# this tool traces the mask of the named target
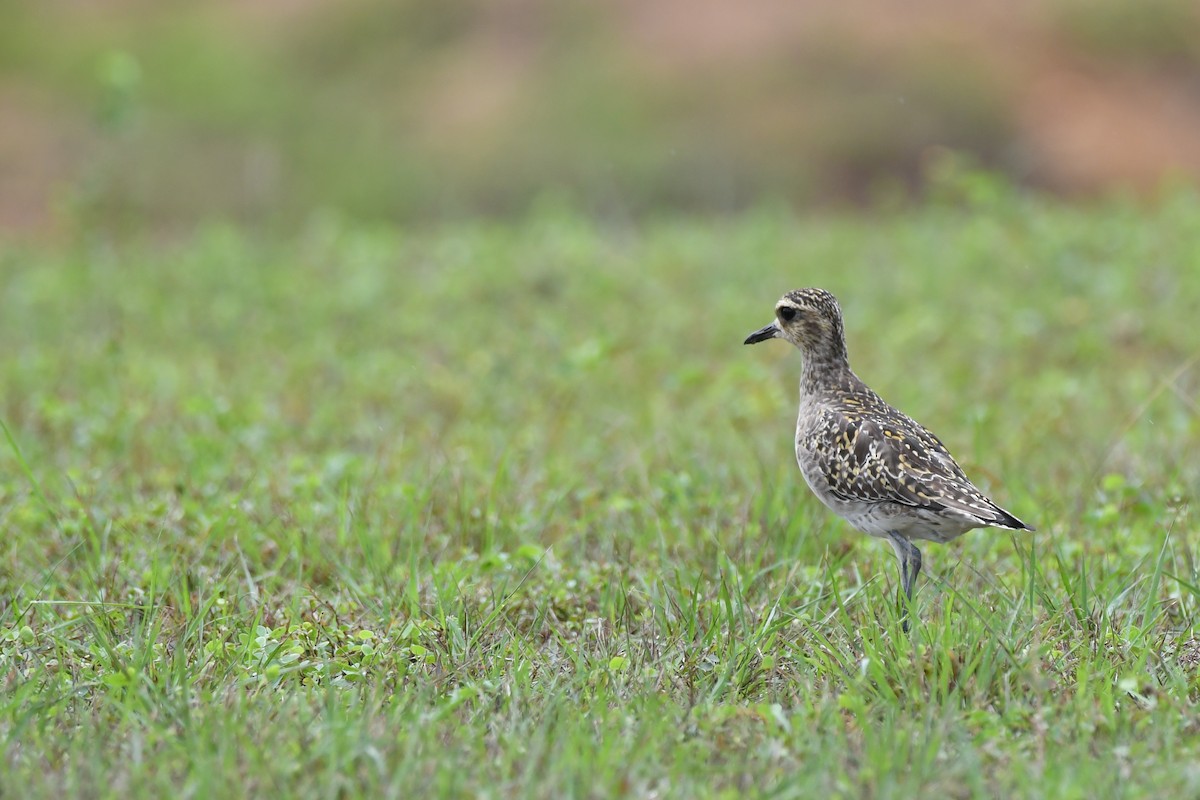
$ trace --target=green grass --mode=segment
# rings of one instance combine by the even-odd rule
[[[1005,90],[1005,69],[921,32],[908,33],[887,49],[849,28],[822,23],[822,34],[739,44],[722,56],[701,43],[716,19],[690,21],[679,13],[678,43],[658,48],[645,38],[658,23],[622,7],[534,0],[513,19],[473,0],[354,2],[297,6],[136,3],[85,11],[45,2],[7,2],[0,30],[0,81],[13,134],[0,130],[0,146],[21,147],[26,138],[59,144],[26,149],[6,192],[21,192],[20,174],[56,176],[50,192],[28,192],[27,212],[43,225],[183,229],[214,216],[293,232],[316,206],[358,219],[426,223],[484,214],[519,218],[548,187],[595,213],[618,217],[669,207],[711,212],[744,209],[765,195],[805,204],[860,203],[882,178],[898,192],[918,194],[932,147],[971,151],[985,164],[1028,171],[1010,157],[1018,109]],[[1177,37],[1194,36],[1197,25],[1180,25]]]
[[[1127,796],[1200,790],[1197,516],[1200,370],[1200,196],[1179,192],[1145,211],[1119,202],[1073,209],[966,180],[969,209],[945,203],[889,218],[797,220],[770,210],[726,220],[666,220],[613,229],[547,206],[517,225],[465,224],[433,230],[362,229],[324,220],[288,242],[213,227],[177,244],[91,242],[64,249],[10,247],[0,252],[0,564],[0,794],[7,796],[581,797],[632,796]],[[900,634],[893,552],[833,519],[802,486],[790,452],[799,356],[781,344],[742,348],[743,335],[766,323],[778,294],[801,285],[824,285],[842,298],[855,368],[887,398],[936,429],[972,476],[1038,533],[972,532],[949,546],[928,545],[912,635]]]

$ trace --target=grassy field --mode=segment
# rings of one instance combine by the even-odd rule
[[[366,229],[319,219],[293,240],[267,240],[216,226],[183,241],[0,250],[0,545],[2,796],[585,797],[1041,796],[1086,798],[1200,792],[1200,661],[1196,494],[1200,479],[1200,196],[1181,191],[1144,210],[1118,201],[1080,210],[966,181],[971,200],[870,219],[795,219],[771,208],[736,218],[602,226],[548,205],[517,225],[465,224],[433,230]],[[1038,533],[973,532],[949,546],[927,546],[913,632],[900,633],[893,552],[831,517],[804,488],[790,452],[799,355],[780,342],[744,349],[741,338],[767,322],[779,293],[805,284],[827,287],[842,299],[855,369],[884,396],[939,432],[971,476]]]

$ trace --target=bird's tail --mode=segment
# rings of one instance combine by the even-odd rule
[[[1015,530],[1020,530],[1035,531],[1036,529],[1028,525],[1012,514],[994,503],[990,503],[995,514],[989,519],[985,518],[990,525]]]

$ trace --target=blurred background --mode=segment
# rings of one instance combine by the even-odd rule
[[[7,0],[0,10],[0,231],[55,236],[89,227],[176,230],[214,217],[241,224],[290,227],[324,212],[359,220],[415,222],[479,215],[517,216],[547,198],[593,214],[622,218],[661,210],[721,213],[771,201],[802,208],[902,204],[919,196],[948,156],[1005,174],[1015,182],[1075,197],[1120,191],[1150,194],[1165,183],[1200,176],[1200,3],[1190,0],[917,0],[899,7],[889,0],[758,0],[746,4],[705,0],[435,0],[265,0],[192,3],[151,0]]]

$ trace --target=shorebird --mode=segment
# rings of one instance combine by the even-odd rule
[[[984,527],[1034,530],[990,499],[969,480],[940,440],[927,429],[883,400],[851,370],[848,359],[841,310],[834,296],[823,289],[809,288],[787,292],[775,306],[775,321],[749,335],[743,344],[753,344],[781,337],[800,349],[803,359],[795,448],[797,461],[806,483],[821,502],[861,532],[889,541],[900,563],[902,628],[908,632],[908,611],[923,560],[916,539],[945,543],[972,529]]]

